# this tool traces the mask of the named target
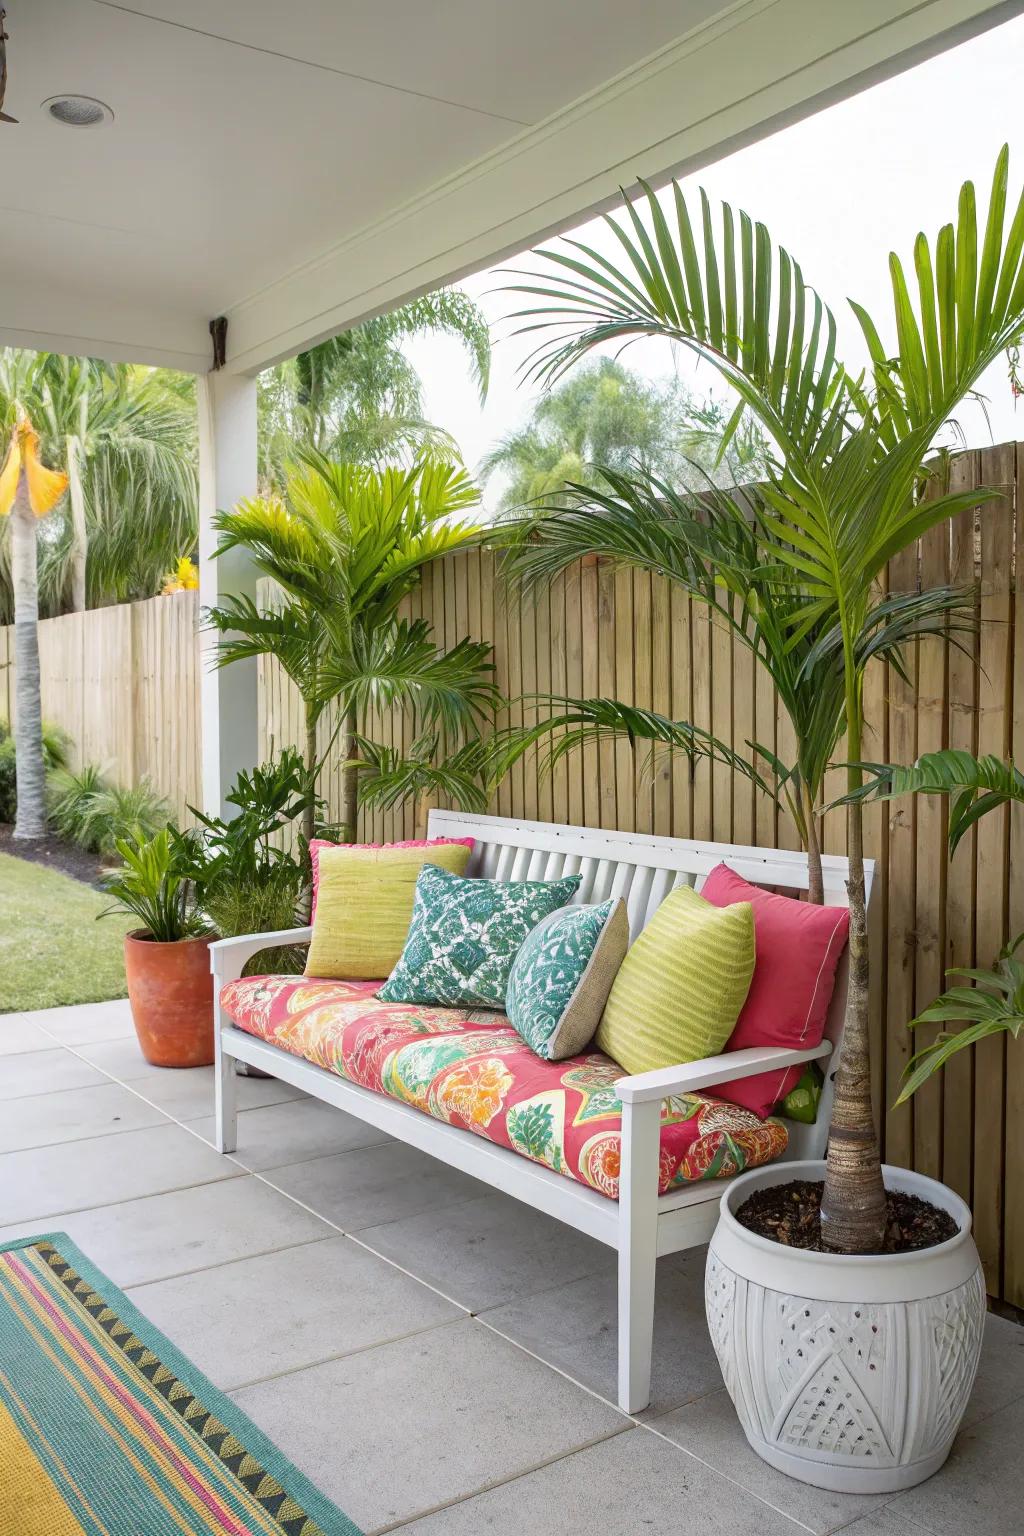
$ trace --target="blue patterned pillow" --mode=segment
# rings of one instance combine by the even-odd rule
[[[562,1060],[582,1053],[595,1035],[612,984],[628,948],[629,934],[627,913],[623,900],[610,900],[596,906],[568,906],[549,915],[531,931],[512,965],[505,1007],[511,1024],[536,1054],[548,1060]]]
[[[581,882],[579,874],[554,881],[501,882],[453,875],[437,866],[425,865],[418,876],[410,928],[403,954],[378,995],[382,1001],[504,1009],[510,967],[532,928],[542,919],[571,900]]]

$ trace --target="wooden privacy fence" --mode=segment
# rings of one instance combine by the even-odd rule
[[[1024,807],[992,814],[964,841],[952,862],[946,855],[944,802],[924,797],[869,808],[866,846],[879,865],[873,909],[872,1027],[877,1103],[887,1159],[943,1179],[971,1203],[990,1293],[1024,1307],[1024,1045],[996,1038],[961,1056],[902,1109],[892,1109],[901,1074],[915,1043],[905,1024],[941,990],[946,966],[990,965],[1007,935],[1024,931]],[[470,552],[431,568],[411,605],[449,646],[464,635],[493,642],[499,687],[508,698],[540,692],[609,696],[691,721],[728,740],[740,752],[754,739],[792,761],[788,726],[765,674],[701,606],[649,575],[586,561],[525,604],[503,593],[490,555]],[[920,641],[909,659],[910,684],[880,664],[867,681],[866,759],[909,763],[922,752],[950,746],[1024,759],[1024,594],[1013,581],[1024,551],[1024,444],[961,454],[951,466],[954,485],[1001,485],[1001,499],[934,531],[890,566],[889,588],[978,581],[978,632],[963,652],[939,638]],[[516,766],[498,790],[492,809],[499,814],[749,844],[797,846],[789,817],[725,767],[677,759],[645,773],[642,758],[624,743],[588,747],[544,773],[533,756]],[[275,666],[267,664],[261,674],[261,737],[265,751],[302,740],[298,700]],[[392,814],[364,816],[363,836],[380,841],[417,835],[416,808],[410,805]],[[833,810],[822,818],[823,848],[845,854],[845,813]],[[369,733],[391,744],[408,745],[413,736],[408,721],[371,721]],[[336,753],[325,772],[323,788],[337,811],[339,778]],[[842,773],[832,771],[830,791],[841,793]]]
[[[118,785],[129,787],[147,775],[181,820],[189,803],[198,804],[201,788],[198,622],[198,593],[192,591],[42,620],[39,629],[43,720],[63,728],[71,738],[73,766],[96,762]],[[16,681],[13,627],[0,627],[0,719],[14,719]]]

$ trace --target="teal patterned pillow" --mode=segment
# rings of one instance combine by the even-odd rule
[[[418,876],[408,939],[400,960],[377,996],[386,1002],[407,1002],[443,1006],[504,1008],[511,965],[532,928],[552,911],[570,902],[582,879],[577,875],[554,881],[504,882],[456,876],[436,866],[425,865]]]
[[[561,1060],[582,1053],[595,1035],[612,983],[628,948],[629,933],[627,913],[623,900],[610,900],[600,905],[564,907],[541,921],[528,936],[512,966],[505,1008],[513,1027],[536,1054],[547,1060]]]

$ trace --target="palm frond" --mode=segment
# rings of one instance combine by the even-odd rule
[[[1024,1028],[1024,965],[1016,956],[1024,938],[1023,934],[1009,942],[1000,953],[993,970],[957,969],[947,971],[947,977],[961,977],[972,982],[970,987],[951,987],[909,1024],[911,1028],[924,1024],[960,1024],[965,1026],[953,1031],[943,1028],[934,1040],[908,1061],[896,1103],[901,1105],[956,1054],[996,1034],[1005,1033],[1018,1040]]]
[[[431,734],[416,741],[406,756],[394,748],[372,742],[361,736],[356,738],[360,762],[358,788],[360,804],[387,811],[409,800],[446,798],[460,809],[477,813],[486,812],[495,785],[489,775],[489,759],[486,745],[478,738],[444,757],[440,737]]]
[[[498,702],[490,644],[464,639],[449,649],[437,648],[426,621],[397,620],[377,628],[368,634],[357,633],[351,657],[326,656],[322,669],[322,686],[325,696],[338,698],[345,704],[354,705],[361,719],[371,710],[410,709],[414,719],[427,726],[438,725],[455,732],[473,720],[491,714]]]
[[[717,237],[710,201],[701,188],[699,216],[695,221],[680,184],[672,183],[672,214],[667,213],[655,191],[641,180],[643,195],[634,201],[623,194],[623,213],[604,220],[625,258],[623,269],[594,249],[572,239],[538,253],[542,273],[515,273],[532,281],[510,284],[510,290],[534,302],[517,312],[521,334],[548,331],[527,362],[527,375],[550,385],[595,347],[651,336],[667,337],[711,360],[786,456],[800,457],[814,444],[837,442],[852,403],[836,353],[836,321],[787,251],[774,245],[765,226],[723,204]]]
[[[934,753],[924,754],[910,767],[869,763],[860,765],[868,780],[860,789],[846,798],[855,801],[890,800],[909,794],[950,795],[950,810],[948,832],[949,849],[952,854],[968,831],[986,814],[1008,804],[1024,803],[1024,775],[1012,764],[992,755],[977,757],[960,749],[947,749]]]
[[[686,721],[674,721],[658,713],[610,699],[598,698],[574,698],[562,695],[535,694],[526,696],[519,702],[535,708],[542,705],[549,713],[534,725],[508,728],[496,737],[490,748],[503,773],[528,750],[545,742],[544,761],[549,768],[567,755],[591,744],[624,739],[633,748],[645,742],[649,749],[644,763],[652,770],[659,754],[682,753],[688,760],[707,759],[726,765],[769,795],[774,791],[750,761],[717,736]]]

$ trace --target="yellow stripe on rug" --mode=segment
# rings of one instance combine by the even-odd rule
[[[4,1501],[0,1508],[0,1536],[84,1536],[83,1529],[4,1404],[0,1402],[0,1466],[3,1472]]]

